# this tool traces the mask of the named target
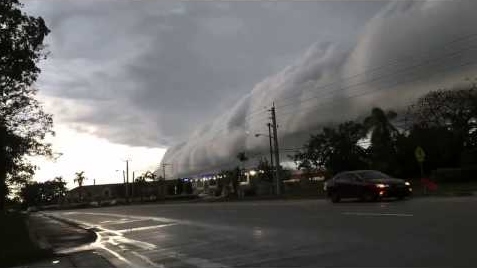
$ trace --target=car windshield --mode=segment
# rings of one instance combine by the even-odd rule
[[[390,178],[390,176],[381,172],[377,171],[360,171],[355,173],[360,177],[365,180],[372,180],[379,179]]]

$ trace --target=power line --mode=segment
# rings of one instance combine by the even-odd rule
[[[321,88],[325,88],[331,85],[335,84],[340,81],[352,79],[360,76],[383,68],[383,67],[395,65],[396,62],[402,61],[402,57],[401,57],[390,62],[395,64],[390,64],[382,65],[377,67],[371,68],[362,72],[342,79],[338,81],[335,81],[326,85],[315,88],[312,90],[316,90]],[[258,115],[263,114],[269,112],[265,106],[264,108],[258,109],[248,113],[243,120],[244,125],[242,127],[248,122],[250,122],[253,120],[266,119],[263,117],[257,117]],[[326,93],[336,93],[336,90],[334,91],[322,92],[318,95],[313,96],[298,102],[292,102],[277,106],[277,108],[285,108],[285,107],[302,103],[315,99],[322,97]],[[395,73],[389,73],[389,74],[377,77],[370,80],[351,85],[338,89],[339,90],[343,90],[354,87],[367,84],[367,83],[380,80],[389,76],[395,75]],[[445,48],[452,44],[466,40],[472,38],[477,37],[477,33],[457,38],[447,43],[440,48]],[[405,68],[401,68],[398,72],[406,71],[410,68],[417,68],[423,66],[429,62],[434,61],[428,59],[426,63],[415,64],[412,66],[408,66]],[[225,126],[215,131],[214,136],[218,135],[223,131],[230,129],[230,125],[225,125]],[[475,48],[475,46],[470,46],[463,50],[451,54],[450,57],[455,56],[463,52],[463,51]],[[282,99],[283,100],[291,99],[290,97]],[[427,53],[428,55],[432,55],[432,53]],[[278,111],[284,111],[281,109]],[[215,137],[211,138],[214,139]]]
[[[373,94],[379,91],[383,90],[383,88],[379,89],[366,92],[362,92],[359,94],[354,95],[345,97],[340,99],[340,101],[347,99],[353,98],[360,97],[364,95]],[[454,67],[452,68],[458,67],[462,67],[464,66],[476,64],[474,61],[469,61]],[[319,106],[315,106],[307,108],[297,107],[305,110],[313,109],[317,110],[321,108],[323,108]],[[215,166],[216,167],[220,167],[228,165],[224,163],[225,164],[219,164]],[[328,103],[329,104],[335,102],[333,101],[330,101],[322,103],[319,104],[324,104]],[[206,170],[207,169],[214,169],[214,166],[213,167],[207,166]],[[421,78],[416,80],[418,81],[424,78]],[[396,86],[402,83],[397,83],[395,86]],[[290,110],[289,112],[284,114],[290,114]],[[231,160],[228,164],[232,163],[232,161]],[[416,79],[414,79],[410,81],[415,81]],[[190,168],[192,167],[188,165],[186,165]],[[259,154],[263,155],[263,152]],[[385,88],[388,89],[390,88]],[[299,149],[301,148],[296,148]]]
[[[276,108],[282,108],[317,99],[321,98],[324,94],[328,93],[332,93],[336,94],[337,91],[347,89],[358,86],[365,85],[371,82],[375,82],[387,77],[393,76],[397,74],[395,73],[389,73],[389,74],[375,78],[370,80],[364,81],[351,85],[339,88],[334,91],[328,92],[322,92],[322,94],[317,95],[301,100],[297,102],[291,102],[284,105],[278,106]],[[416,68],[420,68],[424,66],[429,65],[429,62],[438,62],[452,58],[460,55],[468,50],[477,49],[476,45],[468,47],[464,50],[459,51],[451,53],[452,54],[445,55],[440,58],[436,59],[429,59],[424,63],[416,64],[402,68],[397,72],[400,73],[404,73],[412,71]],[[284,109],[280,109],[281,112]]]
[[[375,72],[375,71],[398,64],[405,61],[402,59],[410,59],[414,60],[416,58],[412,55],[404,55],[390,61],[387,64],[383,64],[379,66],[368,69],[341,79],[336,80],[327,84],[308,90],[309,91],[314,91],[318,89],[326,88],[337,83],[359,77],[359,76]],[[440,49],[445,49],[451,45],[465,40],[470,39],[477,37],[477,33],[471,34],[459,37],[447,42],[443,46],[442,44],[437,47]],[[293,94],[293,95],[285,98],[279,99],[274,101],[278,103],[284,100],[290,99],[299,94]],[[429,53],[426,53],[426,55],[432,55],[433,52]],[[301,94],[303,92],[303,91],[299,93]],[[426,52],[428,51],[430,50],[426,50]]]
[[[327,88],[335,84],[358,77],[364,75],[376,72],[386,67],[389,67],[401,64],[404,60],[402,59],[416,59],[411,55],[405,55],[390,61],[386,64],[371,68],[359,73],[357,73],[341,79],[338,79],[330,83],[310,89],[306,89],[298,93],[288,97],[276,100],[274,101],[281,102],[290,99],[301,94],[306,91],[315,91],[321,89]],[[470,40],[477,37],[477,33],[473,33],[465,36],[461,36],[443,44],[436,46],[440,50],[444,50],[452,45],[463,41]],[[370,82],[377,81],[388,76],[395,75],[395,72],[380,76],[367,81],[363,81],[353,85],[350,85],[340,89],[343,90],[357,86],[366,84]],[[258,114],[262,114],[267,112],[266,107],[264,108],[255,110],[249,113],[245,118],[253,117]],[[320,98],[324,93],[337,93],[332,91],[321,91],[319,95],[313,96],[299,102],[299,103],[314,99]],[[437,51],[433,51],[425,54],[425,56],[421,57],[420,60],[426,62],[426,56],[433,56]],[[413,66],[408,66],[399,70],[399,72],[410,68],[414,68],[419,67],[426,64],[421,63]],[[293,102],[286,103],[281,105],[278,105],[277,108],[282,108],[296,104],[294,100]],[[465,48],[457,53],[458,54],[466,50],[474,48],[474,46],[470,46]],[[429,57],[427,57],[427,62],[432,61]]]
[[[337,100],[335,100],[331,98],[326,98],[327,100],[331,99],[330,101],[326,101],[318,103],[318,105],[331,104],[349,99],[361,97],[366,95],[373,94],[380,92],[385,89],[389,90],[403,83],[404,82],[399,82],[392,85],[394,86],[383,88],[379,88],[375,90],[370,90],[356,94],[343,97]],[[291,114],[291,112],[295,112],[297,110],[317,110],[323,108],[323,107],[315,105],[314,106],[308,107],[303,107],[299,106],[297,107],[293,107],[296,109],[287,110],[287,113],[281,113],[280,116]],[[473,61],[470,61],[456,66],[452,66],[452,68],[463,67],[467,66],[474,65],[477,63]],[[407,81],[407,83],[415,81],[419,81],[423,79],[422,77],[417,79],[412,79],[409,81]],[[434,74],[439,73],[444,71],[448,71],[449,70],[445,69],[438,72],[432,73]]]
[[[203,173],[208,173],[216,171],[219,169],[225,169],[223,168],[234,166],[238,164],[237,161],[239,161],[238,159],[235,159],[225,162],[213,165],[209,165],[205,164],[201,165],[192,165],[188,163],[180,163],[174,162],[168,165],[185,166],[190,169],[198,169],[199,167],[200,171],[188,172],[182,172],[186,174],[189,173],[202,174],[195,176],[208,175]],[[300,147],[290,148],[285,148],[278,150],[282,153],[293,153],[308,149],[305,145]],[[266,153],[262,152],[250,153],[252,152],[246,152],[249,159],[253,159],[259,156],[265,156]],[[371,143],[369,139],[365,140],[361,139],[363,140],[358,141],[356,145],[363,146],[369,146]],[[392,124],[396,126],[396,123],[405,122],[405,118],[398,120],[392,120]]]
[[[342,97],[338,100],[333,100],[325,102],[319,102],[320,105],[332,103],[352,98],[355,98],[370,94],[373,94],[384,89],[389,89],[389,87],[385,88],[381,88],[376,90],[361,92],[357,94],[345,97]],[[260,109],[247,114],[244,118],[243,123],[249,122],[253,119],[266,119],[261,117],[257,117],[257,115],[267,112],[267,110]],[[437,60],[427,60],[425,64],[421,63],[412,65],[405,68],[401,68],[398,72],[407,71],[412,68],[418,68],[424,66],[430,62],[442,60],[442,58]],[[454,52],[448,55],[444,56],[444,59],[453,57],[457,56],[466,50],[470,50],[476,46],[470,46],[460,51]],[[230,131],[230,125],[225,125],[224,128],[217,130],[209,140],[216,139],[219,134],[223,131],[229,128]],[[345,88],[341,88],[341,90],[352,87],[367,83],[381,79],[387,75],[375,78],[370,81],[361,82],[361,83],[349,86]],[[366,74],[366,73],[383,67],[377,67],[370,70],[367,70],[359,74],[356,74],[350,77],[344,79],[348,79],[356,77],[360,75]],[[316,106],[304,108],[305,107],[295,107],[301,110],[318,109],[323,108]],[[314,96],[298,102],[294,102],[293,104],[297,104],[302,103],[309,100],[318,98],[320,96]],[[452,67],[454,68],[459,67],[463,67],[469,65],[475,64],[475,62],[471,61],[460,65]],[[476,36],[477,34],[473,34],[466,37],[462,37],[451,42],[449,44],[465,38]],[[298,109],[294,109],[292,110],[287,110],[290,112],[279,115],[286,115]],[[397,82],[392,88],[404,82]],[[282,108],[292,104],[278,106]],[[397,73],[390,73],[386,76],[394,75]],[[413,79],[406,82],[408,83],[417,79]],[[313,88],[315,90],[323,87]],[[281,100],[291,99],[290,98],[286,98]],[[242,127],[246,127],[244,123]],[[284,110],[281,108],[280,112]],[[224,166],[221,163],[220,166]],[[330,84],[325,86],[332,85]],[[419,80],[424,78],[420,78]]]

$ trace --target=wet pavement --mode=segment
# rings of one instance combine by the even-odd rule
[[[395,267],[399,266],[426,267],[477,267],[477,255],[475,251],[475,235],[477,198],[472,197],[456,198],[417,198],[413,200],[373,203],[346,202],[338,204],[332,204],[323,200],[275,201],[182,204],[142,205],[100,208],[48,213],[54,216],[65,218],[95,229],[99,239],[89,248],[100,252],[119,267],[293,267],[342,266],[349,267]]]
[[[48,248],[52,248],[58,251],[94,242],[96,239],[95,233],[84,229],[75,227],[67,223],[50,218],[41,213],[34,213],[29,216],[29,226],[33,231],[33,235],[36,236],[36,240],[40,242],[42,247]]]
[[[42,213],[34,213],[29,215],[29,227],[31,236],[41,248],[51,250],[55,253],[53,257],[40,261],[18,267],[29,267],[33,268],[48,267],[64,268],[77,267],[114,267],[98,250],[90,246],[96,241],[97,237],[94,231],[90,231],[83,228],[79,228],[73,224],[51,218]]]

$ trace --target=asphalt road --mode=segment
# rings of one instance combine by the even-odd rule
[[[252,202],[143,205],[89,209],[52,213],[57,216],[64,217],[95,229],[99,236],[98,242],[89,247],[100,248],[104,254],[118,266],[181,267],[309,267],[335,266],[356,267],[400,267],[404,266],[425,267],[477,267],[476,241],[477,237],[477,198],[472,197],[456,198],[418,198],[402,201],[371,203],[349,202],[332,204],[324,200],[288,201],[260,201]]]

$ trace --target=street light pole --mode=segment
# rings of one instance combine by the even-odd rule
[[[271,123],[267,123],[268,128],[269,132],[269,135],[264,134],[260,133],[255,134],[255,137],[263,136],[267,136],[269,138],[269,142],[270,158],[270,169],[273,174],[274,166],[273,159],[273,154],[272,137],[273,137],[271,131],[272,131],[271,128],[272,124]],[[275,182],[277,181],[276,178],[276,172],[274,176],[275,178]]]
[[[132,177],[131,192],[131,198],[134,203],[134,193],[135,177],[135,171],[133,171],[132,173]]]
[[[268,128],[269,132],[269,142],[270,158],[270,166],[272,169],[273,171],[273,151],[272,140],[271,127],[271,123],[267,123]]]
[[[129,160],[126,160],[126,202],[129,203]]]
[[[275,171],[276,191],[277,195],[280,195],[280,168],[279,151],[278,142],[277,127],[275,109],[274,103],[273,105],[270,111],[271,111],[271,115],[273,131],[274,144],[275,154]]]
[[[172,166],[173,168],[173,164],[171,163],[167,163],[163,162],[162,164],[163,178],[163,186],[162,191],[165,197],[166,193],[166,166]]]

